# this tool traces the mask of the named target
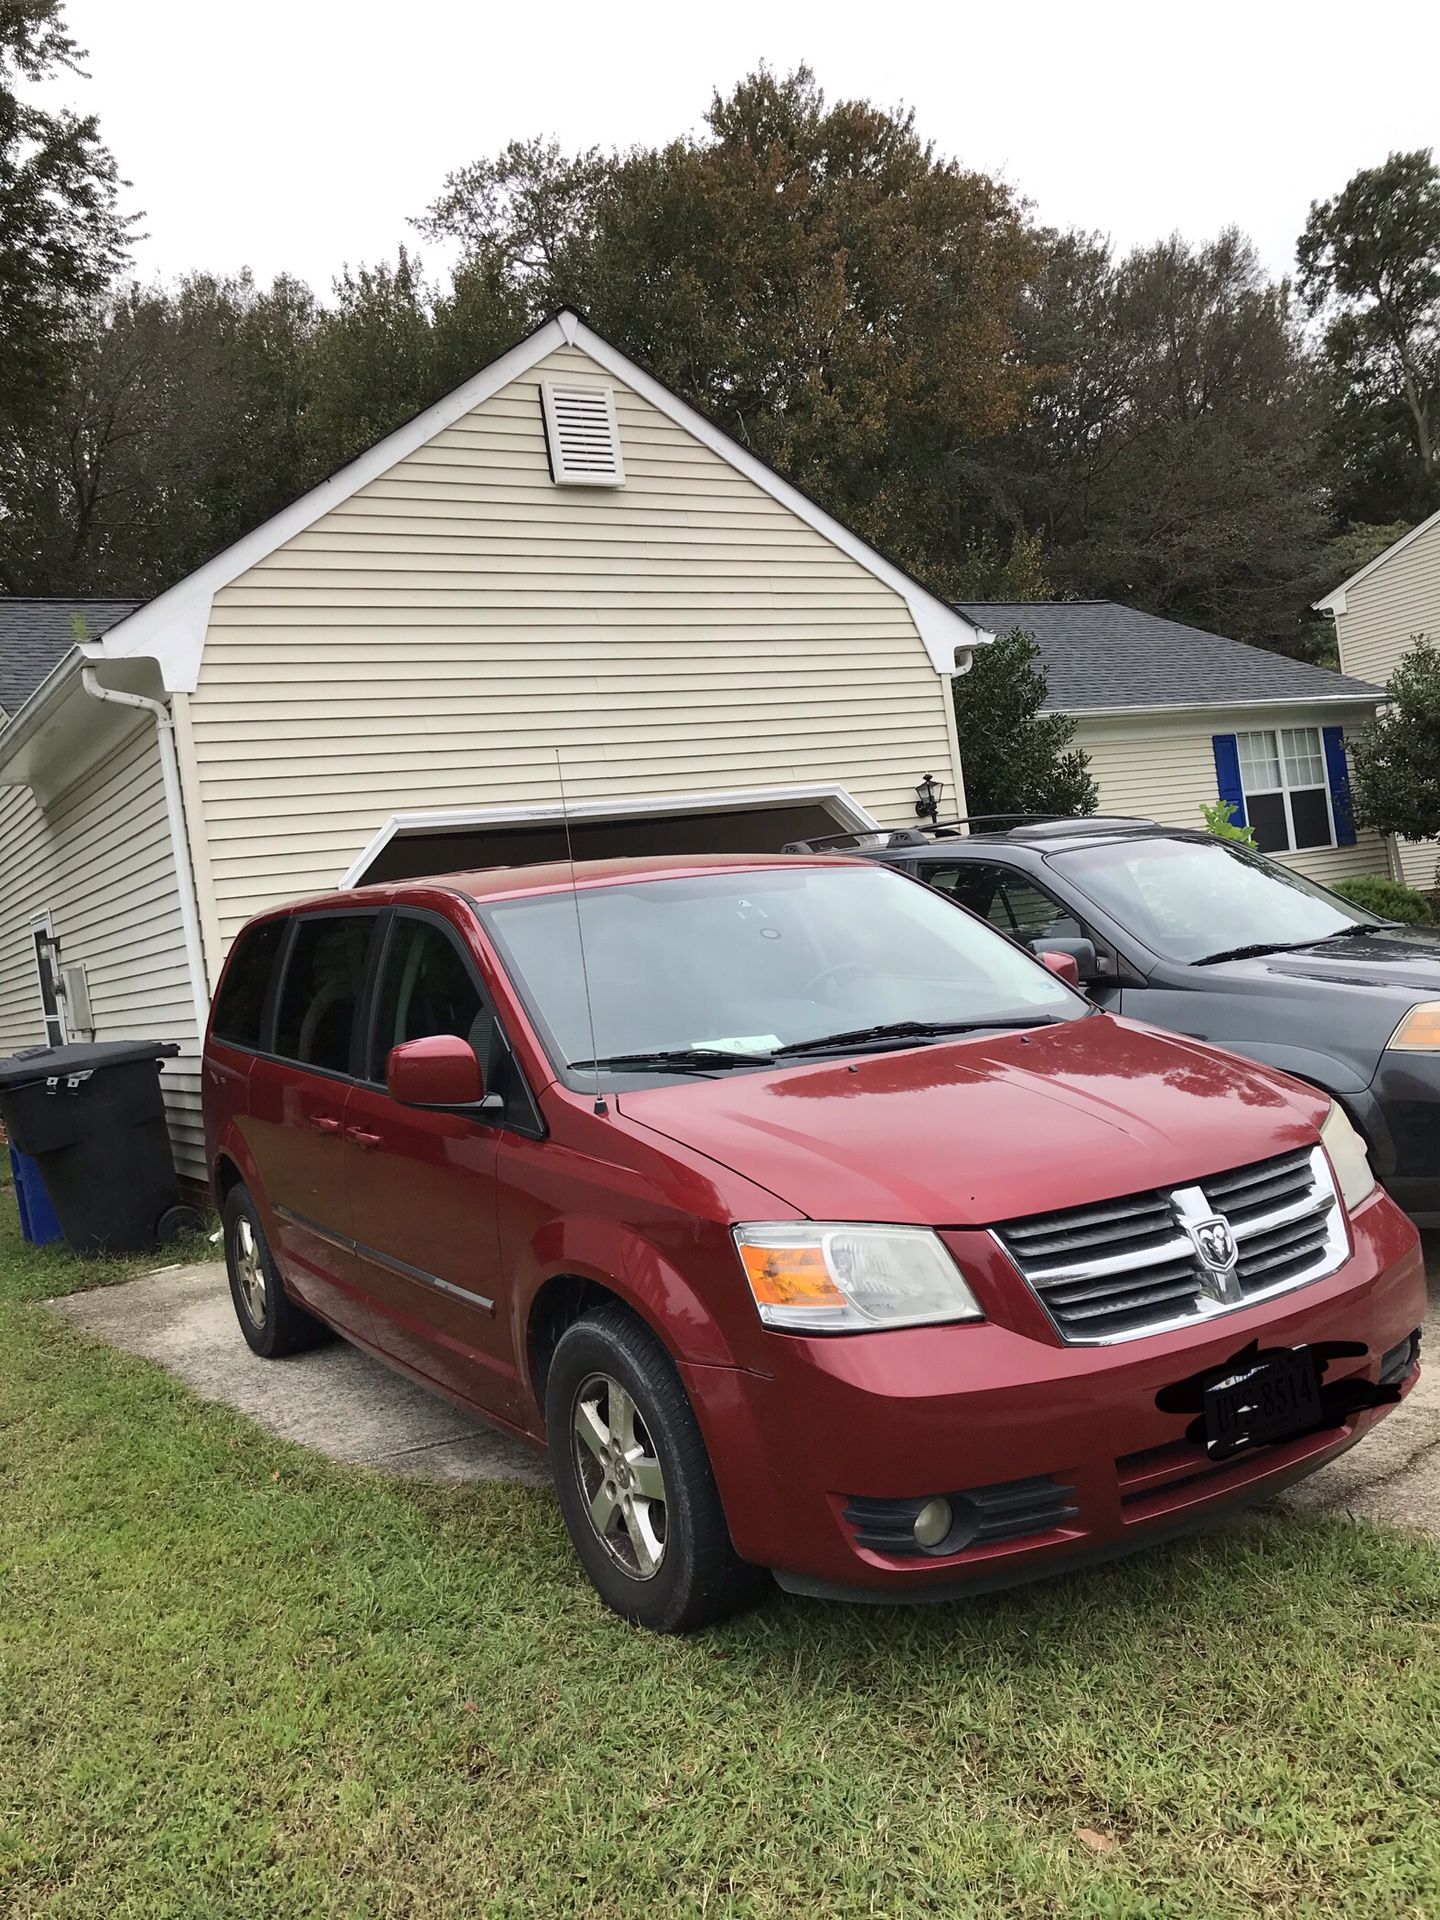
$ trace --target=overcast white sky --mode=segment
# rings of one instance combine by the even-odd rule
[[[697,125],[713,88],[726,89],[763,59],[780,71],[808,60],[827,93],[914,105],[922,132],[967,164],[999,173],[1030,198],[1045,222],[1104,230],[1123,248],[1177,230],[1198,239],[1233,221],[1251,233],[1272,271],[1288,271],[1309,203],[1396,148],[1440,145],[1440,3],[1392,0],[1382,7],[1330,0],[1084,0],[921,6],[894,0],[820,4],[727,0],[703,6],[396,0],[69,0],[69,21],[88,53],[91,78],[64,91],[97,113],[150,234],[137,255],[143,274],[249,265],[263,278],[289,268],[324,292],[341,265],[391,255],[449,170],[514,138],[544,132],[573,147],[657,141]]]

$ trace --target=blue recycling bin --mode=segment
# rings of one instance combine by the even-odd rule
[[[33,1158],[21,1152],[12,1145],[8,1151],[18,1203],[22,1235],[27,1243],[37,1246],[50,1244],[62,1238],[62,1230],[48,1195],[38,1166]]]

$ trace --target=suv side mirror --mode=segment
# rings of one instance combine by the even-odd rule
[[[1094,943],[1088,939],[1062,939],[1042,938],[1032,943],[1032,949],[1043,964],[1074,985],[1082,987],[1098,983],[1103,978]]]
[[[403,1043],[390,1050],[387,1061],[386,1080],[388,1095],[401,1105],[424,1108],[450,1108],[478,1106],[485,1098],[484,1074],[473,1047],[458,1035],[441,1034]]]

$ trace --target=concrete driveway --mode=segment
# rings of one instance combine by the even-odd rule
[[[476,1421],[341,1342],[278,1362],[261,1361],[250,1352],[236,1326],[222,1264],[165,1269],[118,1287],[71,1295],[53,1302],[54,1310],[107,1343],[157,1362],[190,1384],[201,1396],[240,1410],[271,1431],[333,1457],[399,1474],[454,1481],[511,1479],[544,1486],[550,1480],[543,1456]],[[1401,1407],[1366,1442],[1282,1497],[1280,1504],[1299,1510],[1331,1510],[1440,1534],[1440,1235],[1426,1237],[1431,1302],[1425,1325],[1429,1370]]]

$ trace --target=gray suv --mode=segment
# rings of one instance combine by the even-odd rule
[[[1267,857],[1208,834],[1130,818],[1046,819],[992,816],[919,829],[791,843],[787,851],[845,850],[866,854],[933,886],[1033,951],[1070,954],[1087,994],[1106,1009],[1215,1044],[1308,1081],[1338,1099],[1367,1140],[1373,1164],[1393,1196],[1423,1225],[1440,1225],[1440,931],[1386,922]]]

